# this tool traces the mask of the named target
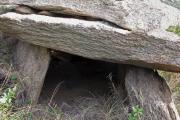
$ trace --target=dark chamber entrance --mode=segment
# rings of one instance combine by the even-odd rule
[[[56,55],[52,55],[52,58],[49,69],[48,69],[44,84],[41,95],[40,96],[40,103],[47,104],[53,97],[53,102],[54,102],[59,105],[60,105],[64,102],[71,104],[73,103],[74,99],[81,97],[87,97],[104,96],[110,93],[111,87],[111,83],[109,78],[108,75],[112,75],[112,80],[116,81],[117,71],[117,64],[106,62],[99,61],[88,59],[82,57],[71,55],[64,53],[56,53]]]
[[[65,119],[61,120],[70,120],[67,117],[71,120],[101,120],[110,119],[106,117],[112,117],[108,114],[118,114],[114,116],[119,119],[119,115],[124,118],[126,114],[123,112],[127,112],[123,106],[123,102],[126,95],[122,87],[122,80],[120,80],[123,75],[124,67],[121,72],[118,64],[88,59],[81,57],[67,54],[63,53],[57,53],[54,55],[52,55],[52,58],[49,69],[48,69],[43,88],[40,96],[39,103],[43,105],[55,106],[60,110],[63,115]]]

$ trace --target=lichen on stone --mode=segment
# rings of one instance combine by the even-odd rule
[[[0,5],[0,14],[5,14],[3,13],[9,12],[16,8],[16,5]]]
[[[176,25],[178,26],[168,26],[170,27],[166,30],[169,32],[172,32],[180,36],[180,25]]]

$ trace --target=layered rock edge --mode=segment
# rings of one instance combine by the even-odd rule
[[[73,6],[77,1],[66,2],[63,0],[55,1],[59,3],[57,5],[52,2],[42,4],[42,0],[36,1],[28,1],[26,2],[18,0],[16,1],[1,1],[2,4],[14,4],[12,5],[23,4],[35,8],[52,11],[59,13],[63,13],[68,14],[72,13],[75,15],[84,15],[96,17],[104,9],[93,9],[95,14],[89,14],[93,11],[88,11],[91,7],[96,6],[96,8],[100,8],[104,6],[110,7],[117,10],[122,10],[118,13],[114,12],[110,16],[109,12],[100,17],[121,27],[115,27],[103,21],[93,21],[74,18],[68,18],[37,15],[38,14],[25,15],[14,13],[13,12],[0,15],[0,30],[16,37],[21,40],[40,46],[74,54],[93,59],[134,65],[175,72],[180,72],[180,37],[173,33],[167,32],[166,29],[171,25],[176,25],[180,21],[178,15],[180,15],[179,10],[158,1],[150,1],[146,0],[142,2],[138,3],[138,0],[131,4],[133,2],[124,0],[119,2],[107,1],[105,3],[102,1],[97,1],[97,4],[90,4],[88,8],[82,6],[86,5],[85,1],[81,0],[79,6]],[[145,16],[138,16],[142,14],[135,14],[134,9],[141,7],[138,12],[143,12]],[[150,13],[142,10],[144,5],[154,11]],[[118,16],[121,23],[111,20]],[[130,8],[125,10],[125,6]],[[135,8],[134,4],[139,6]],[[128,22],[124,20],[129,18]],[[159,4],[158,9],[156,4]],[[140,21],[138,22],[143,24],[134,23]],[[156,16],[159,16],[158,20]],[[155,19],[158,21],[152,21]]]

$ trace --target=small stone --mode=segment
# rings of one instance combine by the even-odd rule
[[[41,11],[37,14],[42,15],[49,16],[53,16],[53,13],[52,13],[48,11]]]
[[[34,14],[36,12],[34,10],[29,7],[25,6],[18,6],[15,10],[15,12],[22,14]]]

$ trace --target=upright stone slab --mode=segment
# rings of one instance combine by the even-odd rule
[[[30,98],[33,104],[36,104],[38,100],[40,94],[44,81],[45,76],[49,65],[50,58],[48,50],[45,48],[33,45],[19,41],[16,47],[16,49],[14,53],[14,63],[17,69],[23,77],[24,79],[21,80],[25,85],[27,91],[27,95],[29,99]]]
[[[144,114],[143,112],[143,116],[141,120],[179,120],[179,116],[176,109],[173,101],[171,97],[171,92],[166,82],[163,78],[159,76],[157,72],[155,72],[152,70],[141,68],[135,67],[131,67],[127,69],[127,71],[125,81],[125,85],[127,92],[129,100],[129,102],[132,107],[138,105],[143,108]]]

